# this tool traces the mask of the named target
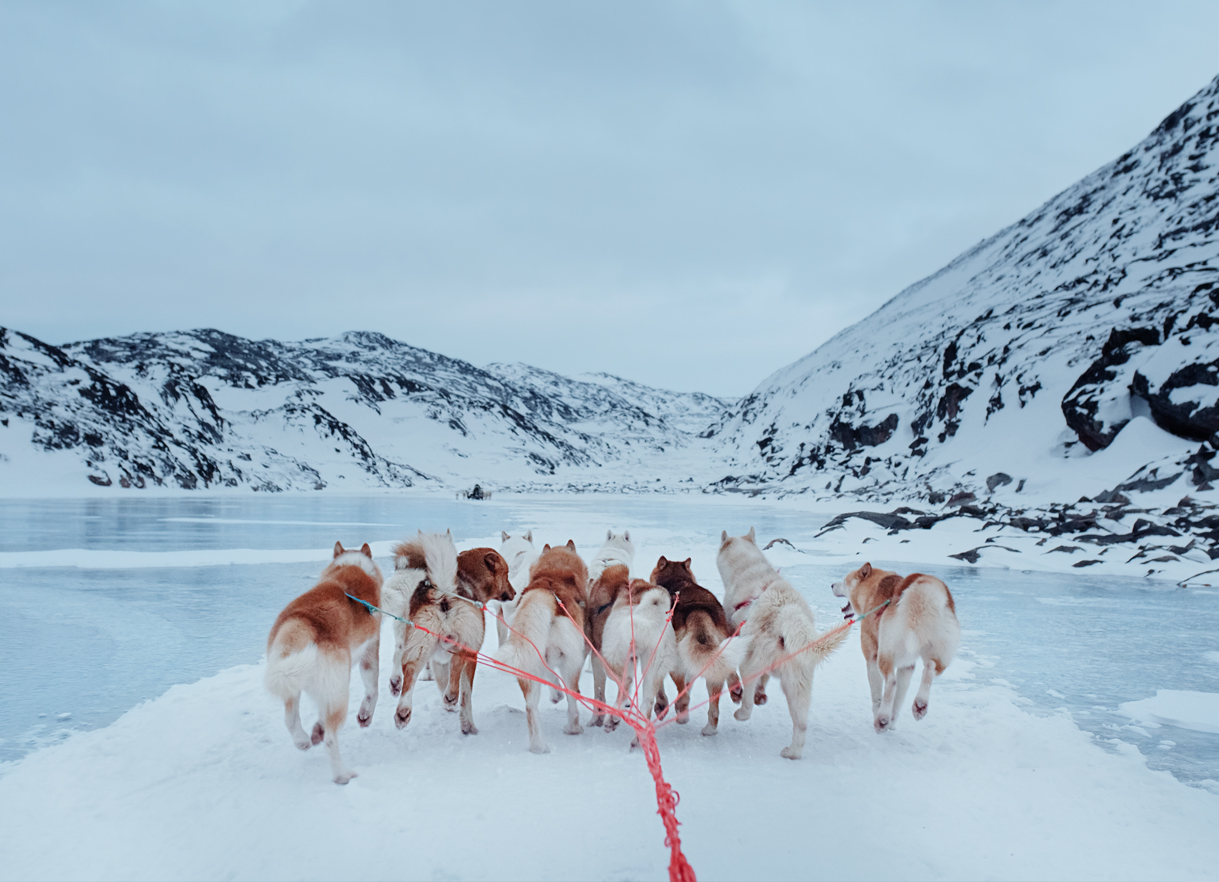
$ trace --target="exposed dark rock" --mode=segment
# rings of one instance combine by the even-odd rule
[[[1098,559],[1089,559],[1076,562],[1072,564],[1072,567],[1077,568],[1087,567],[1096,564],[1102,563],[1102,561]]]
[[[998,487],[1011,484],[1013,479],[1007,473],[999,472],[988,477],[986,483],[988,491],[992,492]]]

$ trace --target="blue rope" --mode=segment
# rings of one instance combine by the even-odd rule
[[[345,592],[345,596],[355,601],[365,607],[370,614],[379,613],[390,617],[405,624],[410,627],[414,627],[414,623],[407,619],[397,616],[379,608],[368,602]]]

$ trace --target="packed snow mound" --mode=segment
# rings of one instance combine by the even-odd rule
[[[988,478],[1003,486],[1037,474],[1070,475],[1076,461],[1109,447],[1136,415],[1146,415],[1172,439],[1213,442],[1219,426],[1219,182],[1219,78],[1171,114],[1140,144],[895,298],[803,359],[777,372],[729,411],[713,432],[723,439],[726,471],[720,485],[739,489],[776,484],[823,489],[831,472],[830,488],[878,497],[949,490],[995,491]],[[1214,445],[1186,467],[1181,446],[1169,441],[1160,453],[1171,455],[1187,470],[1197,465],[1201,485],[1219,473],[1208,465]],[[1110,488],[1130,474],[1111,469],[1091,491]]]
[[[703,443],[696,435],[721,415],[727,404],[711,397],[651,389],[611,377],[581,382],[522,365],[482,368],[370,332],[349,332],[336,337],[291,343],[248,340],[211,329],[99,339],[55,347],[15,331],[0,329],[0,471],[6,485],[41,493],[49,484],[179,488],[248,487],[256,490],[393,488],[426,486],[605,480],[607,464],[618,476],[637,474],[639,458]]]
[[[1157,690],[1156,697],[1120,704],[1120,712],[1146,725],[1158,726],[1164,725],[1206,733],[1219,734],[1219,693],[1208,693],[1178,690]]]

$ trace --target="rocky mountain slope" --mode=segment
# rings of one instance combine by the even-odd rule
[[[725,464],[720,487],[750,490],[778,487],[875,499],[919,499],[936,503],[953,494],[1048,497],[1064,501],[1129,484],[1180,478],[1176,490],[1209,488],[1219,420],[1219,137],[1219,77],[1132,149],[890,301],[866,320],[842,332],[805,358],[777,372],[729,411],[712,430]]]
[[[726,404],[710,397],[663,392],[605,376],[594,382],[573,381],[526,366],[481,368],[372,333],[350,332],[335,338],[289,343],[247,340],[213,330],[139,335],[52,346],[15,331],[0,329],[0,469],[7,483],[38,489],[39,482],[185,488],[245,486],[263,490],[463,485],[478,480],[496,486],[565,482],[613,484],[638,480],[640,458],[699,442],[689,425],[701,430],[721,414]]]

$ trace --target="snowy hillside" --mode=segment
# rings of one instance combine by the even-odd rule
[[[1024,497],[1070,501],[1132,480],[1160,482],[1177,475],[1175,495],[1209,489],[1215,433],[1219,428],[1219,299],[1219,77],[1131,150],[887,303],[869,318],[842,332],[805,358],[777,372],[735,406],[713,430],[726,461],[720,487],[743,489],[773,487],[853,494],[866,500],[919,499],[937,502],[954,493],[994,494],[1013,503]]]
[[[369,332],[349,332],[338,337],[292,343],[247,340],[213,330],[137,335],[54,347],[12,330],[0,330],[0,464],[6,489],[84,488],[86,479],[99,486],[197,488],[238,485],[264,490],[465,485],[480,480],[491,486],[571,480],[584,484],[635,480],[638,458],[699,442],[689,424],[701,430],[720,415],[725,404],[709,397],[680,395],[616,381],[634,394],[622,395],[607,382],[577,382],[525,366],[487,370]]]

